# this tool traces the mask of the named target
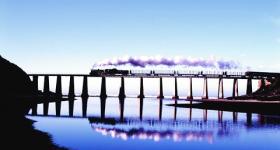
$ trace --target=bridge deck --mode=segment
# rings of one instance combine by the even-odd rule
[[[243,75],[229,75],[211,74],[205,74],[201,75],[193,74],[175,75],[159,75],[145,74],[129,75],[131,74],[125,75],[111,75],[95,76],[87,74],[27,74],[30,76],[63,76],[67,77],[71,76],[80,77],[103,77],[118,78],[122,77],[131,78],[161,78],[159,77],[168,78],[206,78],[216,78],[233,79],[263,79],[267,77],[255,76],[254,77]]]

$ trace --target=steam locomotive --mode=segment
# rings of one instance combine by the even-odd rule
[[[119,70],[115,68],[111,69],[92,69],[90,73],[91,76],[97,76],[112,75],[127,75],[129,74],[129,70]]]

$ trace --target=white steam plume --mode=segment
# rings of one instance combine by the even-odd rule
[[[130,65],[128,66],[139,67],[144,68],[150,66],[162,66],[173,67],[177,66],[188,67],[197,67],[208,68],[225,70],[226,68],[227,70],[234,69],[240,69],[241,65],[237,62],[232,60],[227,60],[211,58],[205,59],[201,58],[197,59],[196,58],[172,57],[171,58],[158,56],[152,57],[143,56],[139,57],[126,56],[124,57],[115,58],[111,59],[108,59],[98,62],[93,65],[93,68],[103,67],[110,66],[115,66],[113,67],[121,66]]]

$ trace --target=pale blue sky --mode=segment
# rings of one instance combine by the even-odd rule
[[[187,56],[207,58],[211,56],[238,61],[244,65],[250,66],[255,70],[280,71],[280,0],[274,0],[152,0],[0,0],[0,54],[19,65],[28,72],[47,72],[88,73],[95,62],[107,58],[127,55],[132,56],[151,56],[155,55],[170,56]]]

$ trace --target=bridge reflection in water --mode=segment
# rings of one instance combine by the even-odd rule
[[[30,112],[30,115],[36,116],[57,117],[84,118],[88,118],[90,124],[93,130],[104,135],[125,140],[129,138],[134,139],[148,139],[156,141],[163,139],[168,139],[176,141],[180,141],[203,140],[211,143],[215,137],[225,137],[238,136],[239,130],[255,129],[267,126],[279,126],[280,122],[279,118],[270,117],[256,114],[248,113],[231,112],[220,110],[211,110],[192,108],[179,108],[165,105],[172,103],[190,103],[185,101],[177,100],[176,99],[172,101],[164,99],[142,98],[109,98],[103,97],[99,98],[77,97],[69,97],[67,101],[58,101],[47,103],[49,107],[45,107],[46,103],[37,105],[40,105],[34,113]]]

